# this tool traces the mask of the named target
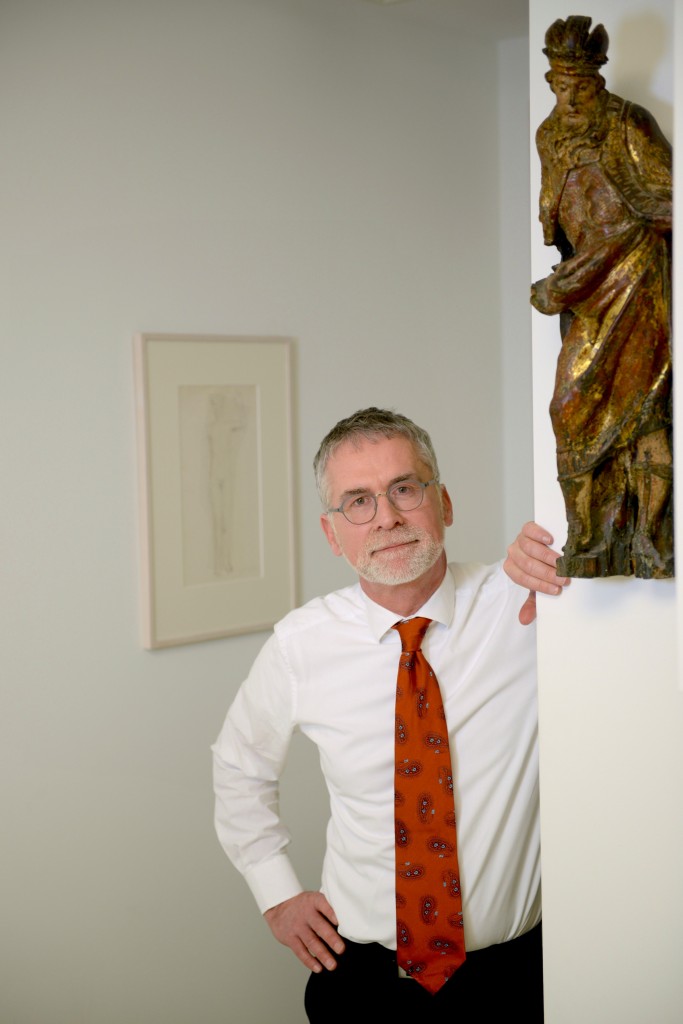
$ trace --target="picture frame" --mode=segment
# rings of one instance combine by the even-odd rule
[[[268,629],[294,606],[296,600],[292,469],[291,376],[291,338],[140,333],[134,336],[134,354],[140,513],[142,644],[150,650]]]

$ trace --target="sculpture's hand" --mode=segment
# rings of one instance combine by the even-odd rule
[[[557,596],[570,581],[568,578],[558,576],[555,567],[559,554],[549,547],[553,542],[552,536],[535,522],[529,522],[524,525],[519,535],[508,549],[508,556],[504,564],[504,570],[515,583],[529,590],[529,595],[519,613],[519,621],[526,626],[536,619],[536,592]]]
[[[337,920],[334,910],[321,892],[308,891],[299,894],[267,910],[263,915],[277,940],[290,948],[307,968],[318,974],[324,969],[333,970],[336,966],[336,961],[329,949],[340,955],[345,949],[344,943],[336,930]]]
[[[562,311],[563,307],[559,304],[550,296],[548,284],[553,275],[549,277],[535,282],[531,286],[530,300],[532,305],[540,312],[546,315],[553,315]]]
[[[533,308],[538,309],[540,313],[545,312],[545,307],[547,303],[547,296],[544,302],[545,290],[546,281],[537,281],[531,285],[531,304]]]

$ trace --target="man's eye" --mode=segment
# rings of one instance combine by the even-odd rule
[[[400,484],[391,489],[392,496],[403,497],[413,495],[417,489],[416,484],[407,483]]]
[[[363,508],[372,502],[371,496],[366,494],[364,495],[359,495],[354,498],[349,500],[346,504],[346,507],[351,508]]]

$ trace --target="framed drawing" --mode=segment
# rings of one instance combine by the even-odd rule
[[[290,391],[290,339],[271,337],[197,336],[170,334],[138,334],[134,340],[140,493],[143,644],[151,649],[268,629],[295,604]]]

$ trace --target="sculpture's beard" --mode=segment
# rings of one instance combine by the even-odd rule
[[[443,551],[443,542],[436,539],[424,529],[414,526],[404,525],[395,527],[385,534],[371,533],[354,567],[359,576],[371,583],[386,585],[395,585],[412,582],[417,579],[433,567]],[[395,548],[394,545],[408,545],[404,547]]]
[[[608,98],[607,91],[602,91],[597,103],[586,113],[576,112],[572,114],[562,112],[556,109],[554,113],[555,124],[554,128],[556,156],[561,157],[581,146],[598,146],[604,139],[607,129],[607,121],[605,115],[605,109]]]
[[[559,125],[558,132],[558,136],[565,138],[578,138],[588,134],[594,123],[594,119],[588,115],[584,114],[576,114],[568,115],[558,114]]]

